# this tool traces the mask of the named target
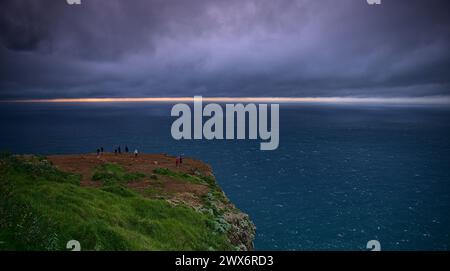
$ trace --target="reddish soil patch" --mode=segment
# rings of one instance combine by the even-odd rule
[[[197,160],[184,157],[182,166],[176,167],[175,162],[175,158],[164,154],[140,154],[136,157],[132,154],[119,154],[105,153],[99,157],[95,154],[63,155],[52,155],[47,157],[49,161],[59,169],[66,172],[81,174],[81,186],[100,187],[102,182],[92,180],[92,176],[96,168],[102,164],[107,163],[114,163],[119,165],[129,172],[139,172],[144,173],[146,177],[138,181],[127,183],[128,187],[142,193],[145,197],[147,188],[153,188],[157,191],[160,191],[160,197],[168,198],[172,201],[182,201],[194,207],[199,204],[201,197],[209,192],[209,188],[207,185],[191,183],[174,179],[167,176],[158,175],[156,180],[150,178],[155,168],[167,168],[175,172],[191,174],[199,174],[207,176],[212,176],[211,168],[207,165]]]

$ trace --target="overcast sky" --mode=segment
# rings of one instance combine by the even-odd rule
[[[383,0],[381,5],[369,6],[365,0],[188,0],[82,0],[82,5],[67,5],[65,0],[2,0],[0,12],[0,99],[95,97],[165,97],[202,95],[207,96],[276,96],[313,97],[338,96],[376,97],[450,95],[450,0]]]

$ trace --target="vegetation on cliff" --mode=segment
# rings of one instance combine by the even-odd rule
[[[66,243],[70,240],[76,240],[80,242],[82,250],[234,250],[251,249],[254,235],[254,227],[250,220],[230,203],[216,183],[213,177],[197,172],[190,174],[161,167],[155,164],[150,172],[131,171],[126,168],[129,163],[121,165],[120,161],[114,161],[114,157],[101,159],[97,164],[93,163],[91,170],[79,173],[76,167],[60,170],[64,165],[56,167],[46,157],[2,155],[0,159],[0,250],[66,250]],[[193,193],[188,194],[189,189],[182,193],[176,189],[182,183],[195,186]],[[69,159],[98,159],[93,156],[73,156]],[[139,160],[134,160],[133,164],[140,164]]]

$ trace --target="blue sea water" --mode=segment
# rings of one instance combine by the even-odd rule
[[[170,117],[170,105],[134,104],[0,104],[0,149],[18,153],[33,153],[44,154],[94,152],[100,145],[109,150],[120,144],[139,149],[141,152],[182,154],[203,160],[212,166],[218,181],[230,199],[241,209],[250,215],[257,227],[256,250],[365,250],[367,240],[380,240],[382,250],[449,250],[450,243],[450,110],[446,108],[379,106],[281,105],[280,118],[280,147],[274,151],[259,151],[259,140],[227,141],[177,141],[171,138],[170,127],[174,119]]]

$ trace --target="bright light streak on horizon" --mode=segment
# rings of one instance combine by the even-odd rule
[[[363,98],[359,97],[203,97],[203,102],[232,103],[310,103],[346,103],[369,104],[423,104],[450,105],[450,96],[431,96],[429,97],[392,97],[388,98],[370,97]],[[152,103],[178,103],[182,102],[187,103],[193,102],[193,97],[156,97],[134,98],[127,98],[67,98],[45,99],[33,99],[11,100],[0,100],[0,102],[21,103],[134,103],[138,102],[143,103],[147,102]]]

